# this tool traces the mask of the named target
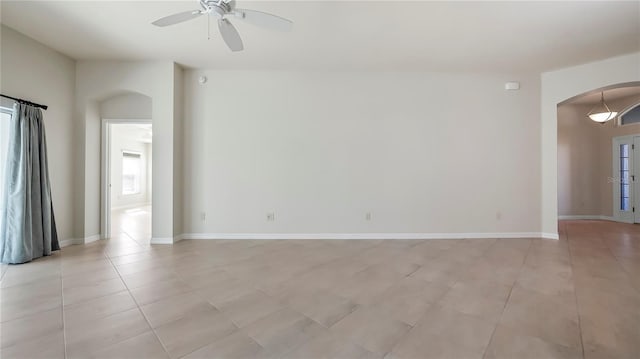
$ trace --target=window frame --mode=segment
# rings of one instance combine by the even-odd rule
[[[629,211],[632,206],[631,187],[631,157],[632,145],[625,143],[619,144],[619,156],[620,166],[619,170],[620,180],[620,192],[619,196],[620,201],[619,210],[624,211]],[[626,156],[623,154],[626,150]],[[626,193],[624,192],[626,187]],[[622,150],[625,148],[625,151]]]
[[[637,122],[625,124],[623,122],[623,116],[637,108],[640,108],[640,102],[638,102],[626,108],[617,115],[617,124],[619,127],[623,127],[636,125],[640,125],[640,122]]]
[[[121,176],[121,196],[125,197],[130,196],[136,196],[142,194],[142,178],[143,168],[142,153],[138,151],[128,150],[122,150],[121,153],[122,162],[121,167],[122,171]],[[135,181],[134,186],[136,192],[125,192],[124,175],[125,177],[125,158],[128,154],[130,158],[131,157],[136,158],[139,162],[139,169],[137,179],[137,186]]]

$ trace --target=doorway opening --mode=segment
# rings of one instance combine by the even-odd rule
[[[560,220],[610,220],[631,223],[640,223],[640,216],[636,217],[635,209],[640,215],[640,120],[636,121],[629,109],[640,104],[640,86],[634,84],[620,87],[599,89],[574,97],[559,104],[557,108],[558,130],[558,212]],[[604,123],[596,122],[587,116],[593,108],[598,108],[603,93],[610,110],[618,113],[615,117]],[[628,112],[632,115],[624,117]],[[638,198],[633,198],[636,192]]]
[[[150,244],[152,225],[151,211],[152,191],[152,126],[151,121],[125,121],[103,120],[103,136],[105,147],[103,151],[104,174],[103,179],[105,183],[103,196],[104,200],[104,214],[103,232],[106,238],[124,241],[134,241],[139,244],[146,245]]]

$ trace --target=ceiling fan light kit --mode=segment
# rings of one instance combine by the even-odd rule
[[[601,98],[600,102],[589,111],[588,116],[591,120],[602,124],[616,117],[617,116],[617,112],[611,110],[608,106],[604,100],[603,92],[601,92]]]
[[[202,9],[182,12],[175,14],[156,20],[152,24],[159,27],[163,27],[172,25],[194,19],[202,15],[212,16],[217,20],[218,26],[221,36],[229,48],[233,51],[241,51],[244,47],[240,35],[228,18],[237,18],[252,24],[263,27],[281,31],[290,31],[293,24],[290,20],[274,15],[254,10],[238,9],[235,6],[235,0],[198,0]]]

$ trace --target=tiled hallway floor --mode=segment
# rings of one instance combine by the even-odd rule
[[[533,239],[473,240],[301,240],[241,241],[186,240],[173,246],[155,246],[120,238],[64,248],[61,253],[23,265],[2,266],[1,313],[1,358],[146,358],[259,358],[550,358],[637,358],[640,351],[640,226],[602,222],[561,222],[561,241]]]
[[[132,241],[143,246],[149,244],[151,236],[151,205],[138,207],[112,210],[111,215],[111,237],[114,238],[120,239],[121,242]]]

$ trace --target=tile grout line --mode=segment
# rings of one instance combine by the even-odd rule
[[[286,309],[296,313],[323,328],[329,331],[330,327],[326,327],[322,324],[293,308],[288,304],[284,303],[280,309],[276,310],[277,312]],[[244,329],[235,324],[222,310],[202,296],[196,293],[199,290],[194,290],[195,295],[209,304],[216,309],[219,313],[230,321],[236,327],[238,331],[242,331]],[[292,352],[306,343],[313,339],[309,338],[297,346],[295,345],[280,353],[280,357]],[[252,284],[251,287],[254,291],[259,292],[279,302],[274,296],[270,295],[261,288]],[[206,346],[222,340],[233,334],[232,332],[231,334],[200,347],[199,347],[181,357],[184,357],[201,349]],[[297,275],[302,275],[309,272],[319,266],[327,263],[319,263],[296,274]],[[244,280],[240,277],[238,277],[225,269],[224,269],[222,265],[218,269],[223,271],[236,280]],[[246,333],[243,333],[264,350],[268,350],[254,338]],[[355,256],[359,253],[353,253],[330,260],[332,261]],[[349,313],[339,320],[342,320],[357,310],[360,306],[358,303]],[[264,318],[274,313],[274,312],[265,315],[253,321],[252,323]],[[185,280],[180,277],[179,273],[176,273],[183,282]],[[379,243],[369,248],[373,248],[380,244]]]
[[[197,297],[212,306],[216,311],[233,325],[236,327],[235,331],[223,337],[217,339],[200,347],[198,347],[189,352],[184,354],[179,358],[183,358],[207,346],[223,340],[243,329],[240,327],[217,306],[209,301],[203,296],[197,293],[202,288],[198,289],[194,289],[188,285],[192,289],[191,293],[193,293]],[[263,350],[267,350],[252,337],[246,333],[242,332],[244,334],[259,346]],[[219,268],[231,277],[237,280],[242,280],[239,278],[234,276],[223,268]],[[252,286],[253,290],[259,291],[261,290]],[[254,322],[263,318],[261,317],[253,321]],[[269,313],[263,317],[266,317],[272,313]],[[185,279],[180,278],[181,282]],[[264,293],[262,294],[269,295]],[[179,275],[178,273],[175,274]]]
[[[137,245],[140,247],[144,248],[144,246],[140,243],[131,235],[126,231],[123,229],[122,233],[123,233],[131,240]],[[149,244],[150,242],[151,237],[149,240]]]
[[[217,339],[200,347],[198,347],[180,357],[183,358],[207,346],[225,339],[243,329],[243,328],[239,326],[217,306],[209,301],[203,296],[197,293],[201,289],[195,289],[187,284],[192,289],[190,292],[200,299],[212,306],[217,312],[236,327],[235,331],[223,337]],[[223,268],[216,268],[216,270],[220,270],[224,272],[232,278],[236,280],[241,280],[243,279],[234,275]],[[251,285],[252,290],[262,293],[270,298],[274,298],[259,288]],[[247,333],[243,332],[249,338],[259,346],[263,350],[268,350]],[[274,313],[269,313],[256,319],[247,325],[264,318]],[[180,280],[184,282],[184,278],[181,277],[179,273],[175,272]],[[285,309],[284,307],[277,310],[276,312]],[[313,320],[300,313],[297,313],[307,318]],[[294,310],[287,307],[286,309]]]
[[[0,270],[2,270],[2,274],[0,276],[0,281],[3,281],[5,276],[8,271],[10,267],[7,265],[3,263],[2,266],[6,266],[3,271],[1,268]]]
[[[134,296],[115,265],[114,265],[109,256],[107,258],[118,274],[120,279],[123,283],[127,291],[131,297],[140,313],[143,317],[156,338],[169,358],[171,358],[171,356],[167,349],[165,345],[156,332],[155,328],[151,324],[148,319],[137,300]],[[120,343],[125,340],[130,339],[130,337],[119,342]],[[145,334],[141,333],[137,335]],[[118,343],[114,343],[114,345],[116,344]]]
[[[512,294],[514,288],[518,280],[521,275],[527,259],[530,254],[532,245],[533,247],[533,242],[530,240],[525,256],[519,270],[518,276],[511,286],[509,293],[504,304],[503,309],[496,323],[482,356],[483,359],[486,358],[489,347],[494,337],[496,331],[501,321]]]
[[[609,245],[609,243],[605,242],[607,249],[610,253],[616,262],[618,266],[628,279],[632,276],[629,272],[622,264],[620,261],[619,257],[615,255],[615,254]],[[633,284],[629,286],[637,292],[640,293],[640,289],[635,287]]]
[[[197,351],[205,347],[223,340],[236,333],[242,329],[240,328],[228,318],[224,317],[232,323],[232,325],[236,326],[236,330],[223,337],[217,339],[211,342],[207,343],[188,352],[178,357],[179,359],[184,358]],[[254,342],[263,349],[265,348],[263,347],[251,337],[247,335],[250,339],[254,341]],[[220,315],[222,315],[222,312],[220,312]]]
[[[565,227],[565,235],[567,243],[568,250],[571,267],[571,280],[574,286],[574,297],[576,306],[576,310],[578,319],[578,327],[580,334],[580,341],[582,353],[582,358],[585,359],[585,353],[584,344],[583,333],[581,325],[581,313],[578,301],[577,294],[577,287],[575,279],[573,264],[574,264],[571,246],[569,243],[570,237],[567,229]]]
[[[528,240],[529,244],[522,261],[519,270],[516,274],[516,278],[512,284],[509,292],[503,307],[502,313],[499,318],[492,332],[487,345],[484,350],[483,357],[488,357],[491,355],[491,351],[488,350],[497,330],[497,325],[499,325],[503,319],[507,319],[508,318],[503,318],[506,311],[506,308],[509,303],[512,292],[515,286],[515,285],[519,285],[519,289],[523,288],[521,284],[519,284],[518,280],[522,280],[523,277],[526,273],[525,269],[529,269],[531,264],[532,266],[538,262],[531,262],[527,265],[528,258],[532,258],[532,260],[537,258],[536,254],[543,253],[538,250],[542,250],[546,249],[538,246],[539,242],[536,240]],[[205,256],[197,258],[202,261],[213,264],[216,263],[215,267],[211,267],[211,269],[217,269],[222,270],[227,273],[231,276],[230,272],[227,272],[226,268],[232,268],[235,263],[240,262],[240,264],[244,264],[241,262],[247,261],[250,263],[249,259],[264,260],[272,260],[271,254],[276,258],[280,258],[284,255],[288,255],[292,254],[295,255],[300,253],[304,253],[304,251],[309,250],[313,251],[314,246],[309,248],[302,246],[301,248],[297,248],[292,252],[290,253],[285,249],[274,251],[271,250],[267,251],[268,255],[261,255],[259,254],[253,255],[247,259],[238,260],[234,260],[228,263],[224,256],[226,252],[224,252],[220,258],[223,262],[218,263],[218,259],[213,258],[210,260]],[[127,254],[111,255],[107,255],[105,248],[108,248],[111,245],[107,245],[108,247],[93,247],[96,249],[101,249],[106,253],[102,255],[102,258],[109,260],[110,268],[115,269],[116,276],[113,278],[119,278],[123,283],[125,288],[117,293],[124,293],[125,289],[133,299],[135,304],[135,308],[138,308],[156,337],[159,341],[164,350],[164,352],[168,354],[168,352],[164,344],[160,339],[157,334],[154,328],[152,328],[148,319],[143,311],[142,312],[141,305],[146,306],[147,304],[142,305],[142,302],[138,302],[135,297],[133,297],[132,290],[136,290],[135,288],[131,289],[129,285],[124,282],[124,277],[115,264],[114,260],[118,261],[117,258],[128,255]],[[572,226],[571,237],[571,242],[576,245],[572,248],[568,244],[569,234],[564,231],[566,233],[561,233],[561,238],[567,240],[567,245],[566,254],[568,254],[572,271],[572,274],[576,274],[573,271],[577,270],[573,266],[580,263],[580,257],[585,255],[579,250],[583,248],[581,245],[578,237],[580,237],[580,233],[575,234]],[[606,237],[606,231],[598,231],[600,235],[604,236],[604,238],[601,237],[602,242],[607,245],[606,246],[611,255],[612,253],[614,258],[618,263],[618,269],[622,269],[622,273],[626,273],[627,277],[632,277],[630,272],[625,269],[622,265],[625,256],[617,257],[613,253],[616,248],[616,244],[619,242],[606,242],[612,238]],[[74,298],[67,298],[63,294],[65,285],[63,281],[64,273],[63,271],[60,276],[62,291],[61,295],[62,305],[62,311],[63,335],[64,353],[66,359],[67,355],[67,342],[66,333],[64,332],[67,328],[66,327],[65,315],[68,308],[65,308],[65,303],[67,300],[71,300]],[[590,311],[581,312],[578,305],[577,290],[574,290],[574,296],[578,317],[577,319],[578,323],[578,327],[580,331],[581,340],[582,358],[585,354],[585,346],[586,342],[583,342],[583,334],[581,326],[581,313],[584,314],[586,320]],[[178,279],[183,282],[188,283],[190,273],[187,271],[180,268],[187,268],[185,267],[171,267],[167,269],[169,269],[171,273],[175,273]],[[333,256],[329,256],[323,257],[323,261],[329,258],[329,261],[327,262],[312,264],[311,268],[316,268],[323,265],[323,264],[330,263],[334,260],[338,260],[346,258],[348,259],[353,258],[363,251],[359,251],[361,252],[357,252],[346,254],[346,255],[334,258]],[[309,271],[312,271],[313,269],[304,268],[298,272],[295,270],[290,271],[286,271],[286,274],[291,274],[293,278],[298,277]],[[195,254],[197,249],[201,247],[192,246],[184,247],[188,252],[189,256]],[[266,296],[277,298],[277,295],[271,295],[264,291],[261,287],[252,285],[251,288],[255,289],[254,290],[263,292]],[[71,252],[69,257],[65,257],[70,259],[75,262],[75,252]],[[483,251],[482,250],[482,255],[487,255],[488,251],[493,247],[489,246]],[[107,347],[116,349],[120,346],[115,343]],[[151,260],[155,261],[166,257],[157,257],[153,255]],[[235,273],[244,273],[242,272],[235,272],[234,270],[234,275],[231,275],[235,278],[244,278],[244,275],[236,277]],[[215,341],[211,341],[210,343],[205,345],[206,346],[213,343],[228,337],[228,335]],[[113,294],[107,294],[94,298],[89,299],[93,300],[107,296]],[[154,280],[146,283],[146,285],[152,285],[158,282]],[[126,248],[123,248],[123,251],[118,251],[117,246],[113,251],[120,253],[126,251]],[[447,291],[442,295],[445,296],[452,289],[449,285]],[[575,286],[576,284],[576,277],[572,275],[572,281]],[[307,318],[314,322],[316,321],[308,317],[301,312],[300,313],[301,315]],[[135,336],[141,335],[150,334],[146,331]],[[148,271],[155,271],[161,268],[153,268]],[[174,252],[171,256],[172,258],[175,257],[177,252]],[[367,248],[374,248],[381,244],[377,244],[373,246]],[[217,307],[211,302],[204,300],[208,302],[215,308]],[[59,264],[59,266],[66,265],[66,261],[63,263]],[[294,308],[289,308],[288,304],[286,307],[290,309],[297,312]],[[73,281],[73,278],[69,277],[65,282],[69,280]],[[573,346],[573,347],[577,354],[577,347]],[[385,261],[380,263],[390,263],[389,261]],[[418,280],[433,283],[422,279]],[[194,350],[195,351],[199,350],[203,347],[201,347]],[[180,272],[176,272],[176,268],[178,268]],[[77,303],[83,303],[88,301],[82,301]],[[73,326],[73,320],[69,323]],[[539,336],[535,335],[531,336],[540,338]],[[133,337],[130,337],[123,340],[131,339]],[[132,247],[129,249],[133,250],[136,248]],[[98,348],[96,349],[101,351],[103,349]],[[606,249],[602,248],[602,250],[606,252]],[[145,252],[140,253],[153,253],[152,252]],[[576,226],[575,231],[578,232],[578,231]],[[294,268],[303,268],[295,266]],[[273,283],[282,283],[280,281]],[[379,263],[375,264],[370,264],[373,265],[381,264]],[[126,268],[122,269],[126,272]],[[411,274],[404,276],[406,277],[411,275]],[[73,304],[67,304],[71,306],[75,304]],[[73,267],[68,268],[73,270]],[[631,267],[632,270],[636,267]],[[637,289],[632,286],[632,289]],[[122,341],[117,342],[122,344]],[[137,261],[131,263],[138,263]],[[456,283],[461,281],[459,279]],[[208,247],[202,247],[203,248],[210,248]],[[475,250],[472,252],[477,253]],[[131,286],[134,285],[133,281]],[[164,251],[160,252],[164,254]],[[89,276],[89,273],[85,274]],[[584,289],[584,286],[580,287]],[[179,293],[174,295],[180,295]],[[587,323],[585,320],[585,326]],[[576,253],[571,253],[576,251]],[[184,258],[189,258],[188,256]],[[201,296],[198,294],[199,298]],[[184,259],[180,259],[181,261]],[[132,309],[133,307],[129,307]],[[397,341],[400,342],[401,340]]]
[[[64,359],[68,358],[66,331],[65,307],[64,296],[64,273],[62,265],[62,259],[64,255],[62,249],[60,252],[61,259],[60,268],[61,293],[61,303],[62,325],[63,337]],[[105,255],[104,256],[105,258],[109,258]],[[100,296],[99,298],[104,296]]]
[[[446,297],[446,296],[461,279],[457,279],[450,285],[442,284],[448,288],[440,295],[438,299],[429,304],[429,305],[425,311],[416,322],[415,326],[406,323],[410,328],[392,347],[383,357],[382,359],[387,359],[393,352],[396,347],[398,347],[405,337],[409,335],[412,330],[417,327],[419,322],[426,316],[433,306],[440,305],[440,300]],[[477,260],[484,256],[495,243],[490,244],[487,248],[483,250],[481,255],[475,258]],[[438,284],[438,283],[416,278],[416,279],[427,283],[434,284]],[[451,248],[444,250],[445,251],[451,250]],[[422,268],[422,265],[419,267]]]

